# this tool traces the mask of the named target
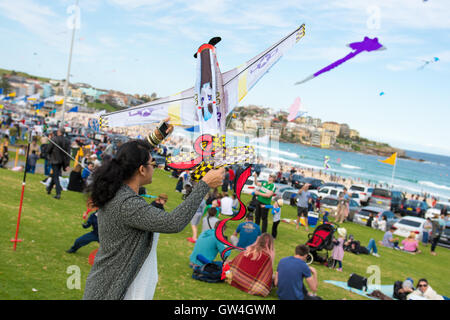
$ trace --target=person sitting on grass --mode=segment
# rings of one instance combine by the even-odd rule
[[[416,253],[421,253],[421,252],[418,248],[419,242],[418,244],[418,240],[416,240],[416,234],[415,232],[411,232],[409,236],[401,242],[402,244],[402,249],[407,252],[415,254]]]
[[[417,284],[417,289],[415,290],[407,296],[407,300],[448,300],[448,298],[446,299],[441,295],[437,294],[429,285],[427,280],[425,279],[420,279]]]
[[[306,261],[310,251],[309,247],[305,245],[298,245],[295,249],[295,255],[283,258],[279,262],[275,276],[274,285],[278,287],[277,294],[280,300],[321,300],[321,298],[315,295],[318,287],[317,273],[316,269],[306,264]],[[312,293],[308,293],[303,281],[305,280]]]
[[[203,219],[202,222],[202,232],[206,231],[207,230],[214,229],[215,224],[220,220],[216,217],[217,213],[217,209],[214,207],[212,207],[208,209],[207,214]]]
[[[255,242],[257,238],[261,235],[261,231],[259,225],[253,222],[253,217],[252,213],[248,213],[246,217],[246,221],[239,224],[236,230],[231,237],[231,243],[241,248],[246,248]],[[240,234],[239,240],[238,238],[238,234]]]
[[[266,297],[271,292],[273,277],[273,264],[275,253],[273,238],[270,234],[264,233],[258,237],[254,243],[248,246],[246,250],[239,253],[233,260],[229,262],[230,270],[227,274],[227,282],[232,286],[250,294]]]
[[[398,238],[393,238],[393,233],[395,232],[396,228],[397,227],[391,226],[389,230],[384,234],[383,239],[380,243],[382,245],[386,247],[398,250],[400,250],[399,246],[398,248],[399,240]]]
[[[99,241],[98,232],[97,211],[94,211],[89,217],[86,223],[82,224],[83,228],[88,228],[92,225],[93,230],[76,239],[72,247],[65,252],[69,253],[74,253],[79,249],[84,246],[85,246],[94,241],[100,242]]]
[[[413,279],[409,278],[408,278],[404,281],[397,281],[394,283],[393,296],[395,299],[402,300],[407,300],[407,296],[414,291],[413,283]]]
[[[192,254],[190,255],[190,259],[189,266],[192,268],[198,266],[202,267],[205,263],[201,261],[207,260],[213,262],[215,259],[218,253],[220,254],[228,247],[218,240],[215,234],[215,230],[220,222],[217,221],[212,229],[207,230],[201,233],[195,244]],[[230,251],[225,252],[225,258],[229,256]],[[227,230],[226,229],[226,225],[224,225],[223,231]],[[199,260],[199,255],[203,257]]]
[[[80,164],[77,164],[73,170],[71,172],[69,178],[69,183],[67,189],[71,191],[80,192],[82,192],[84,188],[85,184],[81,174],[82,168]]]
[[[168,197],[167,194],[163,193],[162,193],[150,204],[157,208],[162,209],[160,210],[165,210],[164,206],[167,202],[168,201]]]
[[[360,241],[354,239],[353,235],[349,235],[349,239],[344,243],[344,250],[355,254],[371,254],[376,257],[381,257],[378,253],[378,251],[375,240],[374,239],[370,239],[367,247],[361,246]]]

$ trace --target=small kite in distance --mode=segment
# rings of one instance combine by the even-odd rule
[[[420,67],[419,66],[418,70],[422,70],[423,69],[428,65],[432,63],[438,62],[440,59],[437,57],[435,57],[431,60],[421,60],[425,63]]]
[[[370,52],[373,51],[387,50],[384,46],[379,43],[378,38],[371,39],[366,36],[363,41],[351,43],[347,46],[354,50],[347,55],[343,58],[336,61],[303,80],[295,83],[295,85],[301,84],[306,82],[318,76],[323,73],[327,72],[331,70],[345,62],[353,58],[360,53],[364,51]]]
[[[380,96],[382,96],[386,93],[382,91],[382,92],[379,93]]]
[[[307,113],[307,111],[302,108],[300,97],[297,97],[294,102],[291,106],[289,110],[289,114],[287,118],[287,120],[291,122],[300,117],[301,117]]]

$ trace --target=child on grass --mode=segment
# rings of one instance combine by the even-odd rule
[[[342,263],[344,255],[344,248],[343,248],[347,233],[345,228],[338,228],[337,231],[338,235],[338,239],[337,240],[333,240],[334,245],[332,253],[332,259],[334,260],[333,265],[334,268],[338,263],[338,267],[337,271],[342,271]]]
[[[272,209],[271,213],[273,214],[272,234],[272,238],[276,239],[277,233],[278,224],[280,223],[281,217],[281,208],[283,205],[283,199],[277,199],[274,203],[273,205],[261,205],[261,207],[263,207],[267,209]]]

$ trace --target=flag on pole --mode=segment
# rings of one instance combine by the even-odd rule
[[[78,106],[76,106],[70,109],[69,110],[68,112],[78,112]]]
[[[9,97],[16,97],[16,92],[13,92],[7,95]]]
[[[394,166],[396,162],[397,154],[398,153],[395,153],[391,155],[391,156],[384,160],[379,160],[379,159],[377,160],[383,163],[388,164]]]
[[[63,99],[55,101],[55,104],[63,104],[64,100],[65,99]]]

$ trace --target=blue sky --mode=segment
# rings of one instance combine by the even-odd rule
[[[241,104],[255,104],[286,111],[298,96],[311,115],[326,121],[346,122],[365,137],[389,143],[393,146],[426,152],[450,155],[450,1],[446,0],[357,0],[236,1],[232,0],[169,1],[149,0],[80,0],[80,28],[76,32],[71,81],[88,83],[99,88],[120,90],[129,93],[150,94],[154,92],[163,97],[193,86],[196,62],[192,55],[200,45],[214,36],[222,36],[222,42],[217,45],[217,54],[222,72],[235,67],[256,55],[292,31],[302,23],[306,24],[306,36],[293,47],[249,93]],[[70,9],[76,0],[0,0],[0,67],[58,79],[65,79],[71,33],[67,23],[74,11]],[[376,37],[388,50],[363,54],[335,69],[299,86],[292,85],[350,52],[347,43],[363,40],[363,36]],[[439,62],[418,70],[423,60],[429,60],[436,56],[440,58]]]

